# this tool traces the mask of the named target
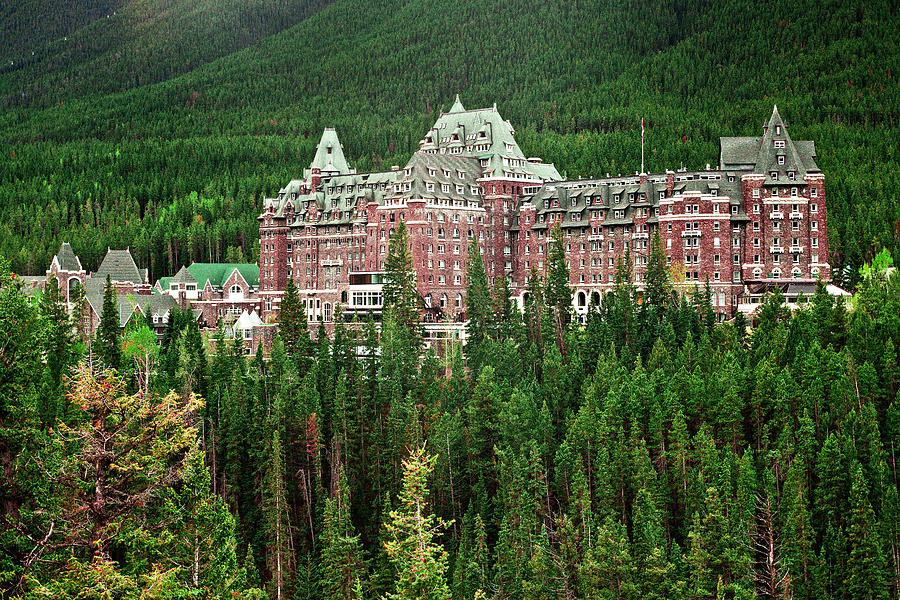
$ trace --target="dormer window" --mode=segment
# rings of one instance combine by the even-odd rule
[[[434,184],[432,183],[427,183],[426,186],[426,190],[430,192],[433,192],[434,190]]]
[[[777,159],[777,163],[780,165],[784,165],[785,163],[785,156],[783,155],[778,155]]]
[[[770,173],[770,178],[776,180],[778,179],[778,175],[777,171],[773,171],[771,172]]]
[[[432,168],[429,168],[428,171],[429,176],[436,176],[436,170]]]
[[[327,154],[332,154],[332,147],[328,146],[330,147],[327,147]]]
[[[776,135],[781,135],[781,125],[776,125]]]
[[[777,148],[785,148],[785,141],[776,139],[775,141],[774,139],[774,147]]]
[[[788,174],[789,179],[792,181],[796,180],[795,179],[795,172],[793,171],[789,171]]]
[[[461,171],[457,170],[457,178],[461,179],[465,179],[465,173]]]
[[[445,178],[449,178],[450,176],[450,171],[443,168],[442,173]]]

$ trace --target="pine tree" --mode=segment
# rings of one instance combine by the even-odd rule
[[[403,461],[403,482],[398,508],[390,512],[390,519],[387,525],[388,539],[384,543],[385,550],[397,573],[393,592],[387,596],[393,600],[446,600],[451,597],[445,576],[447,569],[448,554],[434,540],[448,524],[434,515],[428,505],[427,479],[433,468],[435,457],[426,454],[424,446],[412,449],[408,458]]]
[[[263,491],[264,514],[266,523],[267,553],[267,562],[271,575],[270,586],[273,597],[277,600],[285,599],[287,584],[293,574],[295,565],[292,547],[292,536],[285,478],[283,454],[279,432],[274,430],[269,451],[269,460],[266,470]]]
[[[289,356],[296,360],[308,356],[310,351],[311,343],[306,311],[299,297],[295,282],[289,277],[285,288],[285,292],[281,300],[280,308],[278,316],[279,321],[278,330]]]
[[[882,542],[876,524],[876,517],[868,497],[869,489],[865,480],[862,467],[857,464],[854,471],[850,495],[850,509],[848,534],[849,552],[847,563],[847,573],[846,590],[853,599],[874,600],[885,600],[889,597],[886,579],[885,561],[882,552]]]
[[[485,341],[491,333],[492,317],[491,295],[488,286],[484,266],[477,239],[473,238],[469,248],[466,280],[466,317],[468,321],[467,329],[466,352],[475,369],[480,362],[480,351]]]
[[[350,517],[350,504],[349,485],[342,469],[333,497],[326,498],[322,523],[321,541],[322,545],[320,568],[320,582],[324,600],[352,600],[354,596],[354,581],[361,576],[365,577],[365,568],[362,557],[363,550],[359,535],[355,533]]]
[[[663,309],[667,308],[671,295],[671,289],[668,271],[666,265],[666,258],[662,246],[658,229],[654,234],[651,245],[645,277],[644,305],[649,306],[654,306],[659,309],[657,313],[661,318]]]
[[[406,328],[414,339],[418,338],[418,328],[420,320],[420,297],[417,289],[415,269],[413,268],[409,237],[405,223],[402,219],[389,240],[388,255],[385,264],[385,282],[383,286],[383,300],[385,312],[389,312],[393,320]]]
[[[120,338],[121,334],[117,288],[113,285],[109,274],[107,274],[106,283],[104,289],[103,305],[95,343],[97,347],[97,353],[103,364],[109,368],[118,369],[121,362]]]
[[[566,355],[565,340],[565,330],[571,320],[572,302],[572,294],[569,284],[569,270],[566,258],[561,229],[558,224],[552,230],[548,253],[548,274],[545,295],[545,299],[553,321],[557,344],[564,359]]]

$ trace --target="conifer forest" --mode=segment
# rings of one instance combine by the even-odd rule
[[[900,20],[896,3],[624,0],[562,2],[290,0],[17,0],[0,9],[0,598],[122,600],[264,599],[273,600],[900,600],[900,279],[893,261],[900,258]],[[853,294],[835,299],[822,283],[792,311],[777,291],[765,298],[752,325],[741,315],[719,324],[703,282],[689,289],[673,280],[657,234],[639,293],[627,251],[616,267],[615,284],[582,322],[575,318],[561,231],[553,229],[546,277],[532,270],[524,311],[517,308],[503,279],[490,286],[477,241],[471,244],[465,269],[467,341],[425,344],[407,231],[402,221],[389,241],[383,315],[347,320],[337,311],[332,335],[308,316],[289,278],[271,351],[245,356],[241,338],[213,345],[190,310],[173,309],[159,343],[152,323],[137,315],[121,329],[115,287],[107,280],[97,334],[88,333],[84,297],[68,302],[54,277],[41,292],[25,293],[22,275],[42,275],[62,240],[73,243],[88,271],[96,269],[107,248],[128,248],[153,281],[191,262],[257,261],[260,206],[308,163],[323,126],[337,127],[348,158],[360,172],[405,163],[423,133],[458,92],[471,106],[501,105],[526,156],[541,156],[569,177],[634,172],[640,161],[639,119],[646,121],[648,171],[717,164],[718,135],[758,135],[774,103],[789,118],[795,139],[813,139],[827,180],[832,279]]]

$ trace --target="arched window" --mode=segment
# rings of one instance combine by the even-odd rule
[[[586,306],[587,301],[585,292],[581,291],[579,291],[577,295],[577,303],[579,307],[583,307]]]
[[[755,268],[753,271],[753,276],[755,279],[759,279],[761,277],[762,273],[761,269],[759,268]]]
[[[591,300],[595,305],[599,306],[600,304],[601,298],[599,292],[594,291],[591,295]]]
[[[780,268],[776,267],[777,268],[773,268],[772,273],[773,277],[777,278],[781,276],[781,272]]]
[[[463,298],[462,299],[462,294],[458,293],[456,296],[456,307],[458,308],[462,308]]]
[[[243,290],[241,286],[236,284],[230,287],[229,292],[230,294],[235,295],[241,295],[243,294]]]
[[[447,298],[446,294],[441,294],[440,299],[440,308],[446,308],[447,302]]]

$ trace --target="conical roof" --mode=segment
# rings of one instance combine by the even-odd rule
[[[466,112],[461,102],[458,94],[456,94],[455,101],[448,114],[463,112]]]
[[[311,169],[316,168],[320,169],[324,173],[348,174],[352,172],[344,155],[342,147],[339,141],[338,136],[334,128],[325,128],[316,150],[316,153],[310,166]]]

